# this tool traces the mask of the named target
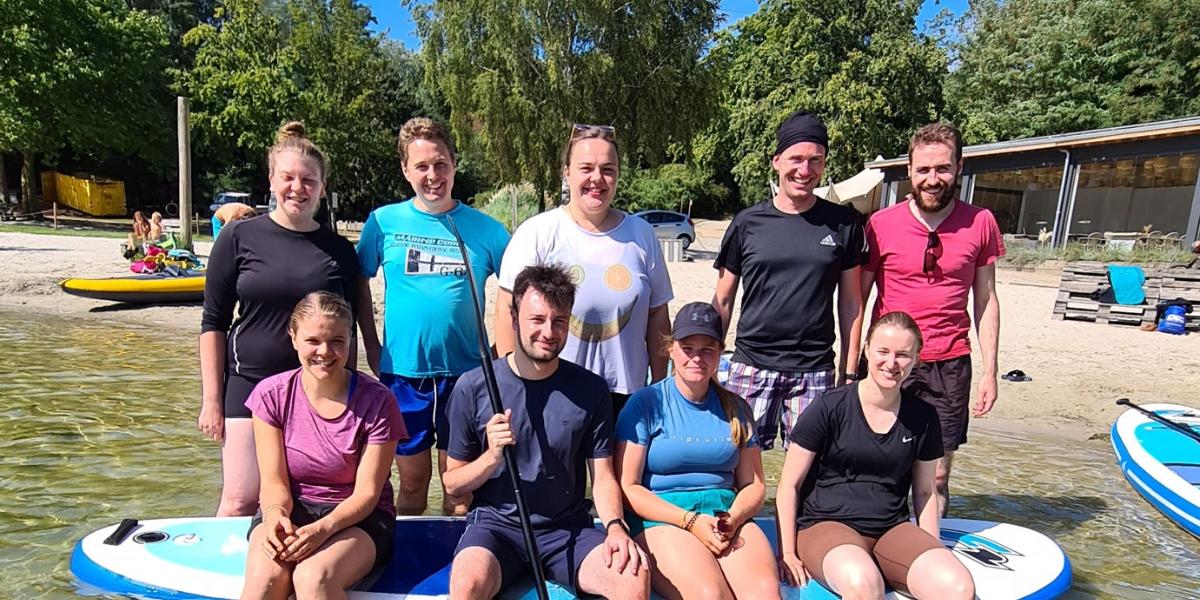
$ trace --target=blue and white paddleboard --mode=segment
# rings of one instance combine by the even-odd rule
[[[1200,442],[1152,419],[1130,408],[1120,416],[1113,425],[1111,438],[1119,467],[1133,488],[1172,521],[1193,535],[1200,538]],[[1200,411],[1180,405],[1160,403],[1141,405],[1145,409],[1200,433]]]
[[[246,535],[249,518],[188,518],[144,521],[117,545],[103,543],[118,526],[113,525],[87,535],[75,546],[70,565],[83,593],[125,594],[158,599],[228,599],[239,597],[248,546]],[[1054,598],[1065,592],[1071,584],[1070,562],[1059,546],[1048,537],[1019,526],[981,521],[949,519],[943,521],[942,540],[971,571],[981,600]],[[370,577],[350,596],[355,600],[427,600],[448,598],[449,567],[454,549],[466,523],[462,518],[402,517],[397,520],[395,549],[391,561],[381,572]],[[814,582],[800,589],[783,586],[784,598],[791,600],[829,600],[837,597]],[[537,598],[527,580],[502,593],[504,600],[524,600]],[[556,600],[575,599],[570,591],[551,585],[551,597]],[[756,520],[767,535],[773,538],[776,526],[770,517]],[[895,599],[906,597],[892,593],[886,598]]]

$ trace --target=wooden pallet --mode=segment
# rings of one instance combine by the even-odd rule
[[[1200,304],[1200,270],[1181,269],[1177,268],[1159,269],[1143,268],[1146,278],[1143,287],[1146,298],[1145,304],[1133,306],[1103,303],[1092,300],[1092,294],[1108,286],[1106,264],[1095,261],[1075,261],[1064,266],[1059,290],[1052,312],[1052,318],[1056,320],[1072,320],[1139,327],[1145,324],[1155,324],[1156,306],[1160,301],[1181,298]],[[1191,331],[1200,331],[1200,310],[1193,314],[1187,315],[1186,328]]]

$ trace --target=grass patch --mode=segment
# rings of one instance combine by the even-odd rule
[[[55,229],[48,225],[42,225],[7,223],[0,223],[0,232],[9,233],[22,233],[79,237],[97,237],[123,239],[127,238],[127,233],[102,229],[63,226]]]
[[[1022,246],[1014,245],[1008,248],[1006,255],[1002,260],[1003,264],[1024,267],[1035,266],[1047,261],[1095,261],[1109,263],[1166,264],[1186,264],[1195,257],[1192,253],[1178,248],[1158,248],[1136,247],[1131,250],[1122,250],[1105,246],[1087,246],[1073,242],[1068,244],[1063,248],[1055,248],[1048,246]]]

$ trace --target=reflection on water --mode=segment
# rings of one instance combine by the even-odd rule
[[[67,564],[72,546],[83,534],[126,517],[141,518],[210,514],[214,510],[219,486],[219,463],[216,445],[203,439],[194,427],[199,391],[194,334],[90,321],[50,318],[15,312],[0,312],[0,567],[0,598],[72,598],[75,592]],[[1162,518],[1123,482],[1106,442],[1069,443],[990,432],[977,432],[956,458],[952,510],[955,515],[1006,521],[1040,530],[1055,538],[1067,551],[1074,566],[1073,598],[1200,598],[1200,543]],[[772,493],[784,457],[778,449],[765,456],[768,483]],[[440,499],[431,498],[430,507],[440,507]]]

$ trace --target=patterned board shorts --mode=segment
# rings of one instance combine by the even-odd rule
[[[753,410],[759,442],[762,449],[769,450],[773,447],[777,435],[781,438],[785,449],[789,444],[787,437],[801,412],[823,392],[833,386],[835,377],[834,370],[810,372],[774,371],[732,361],[728,381],[725,388],[745,398]]]

